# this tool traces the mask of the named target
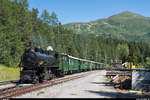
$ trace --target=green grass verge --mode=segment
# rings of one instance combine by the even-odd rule
[[[37,93],[37,96],[41,95],[39,94],[44,94],[44,91],[41,91]]]
[[[17,80],[18,80],[20,75],[19,68],[14,68],[8,67],[4,65],[0,64],[0,82],[4,81]]]

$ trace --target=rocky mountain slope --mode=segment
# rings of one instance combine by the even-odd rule
[[[85,23],[69,23],[64,25],[65,28],[71,29],[75,31],[76,33],[81,34],[92,34],[101,36],[105,38],[114,38],[126,40],[137,40],[146,41],[150,41],[150,19],[149,17],[145,17],[141,15],[127,11],[120,13],[109,17],[105,19],[100,19],[93,21]]]

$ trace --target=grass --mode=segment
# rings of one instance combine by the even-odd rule
[[[125,76],[119,76],[119,77],[121,80],[125,78]]]
[[[0,64],[0,82],[14,80],[18,80],[20,75],[19,68],[14,68],[8,67],[4,65]]]
[[[111,82],[112,80],[112,78],[107,78],[106,80],[107,82]]]
[[[37,96],[41,95],[39,94],[44,94],[44,91],[41,91],[37,93]]]

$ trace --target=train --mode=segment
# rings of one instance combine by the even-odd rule
[[[57,77],[64,77],[65,75],[82,72],[87,71],[104,69],[105,65],[104,63],[101,63],[84,59],[82,59],[68,55],[63,53],[59,53],[54,51],[48,50],[43,50],[39,48],[35,47],[37,48],[30,48],[24,51],[24,52],[21,57],[21,61],[19,65],[20,69],[20,78],[19,82],[22,83],[40,83],[46,80],[50,80]]]

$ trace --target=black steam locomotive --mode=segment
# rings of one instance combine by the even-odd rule
[[[56,67],[57,59],[57,53],[55,54],[52,53],[52,51],[46,51],[45,49],[45,51],[39,48],[36,48],[34,49],[31,48],[27,50],[26,49],[21,58],[21,60],[20,66],[22,66],[22,71],[20,71],[20,83],[33,83],[42,82],[44,80],[48,80],[53,78],[56,77],[60,76],[60,72],[57,66]]]

